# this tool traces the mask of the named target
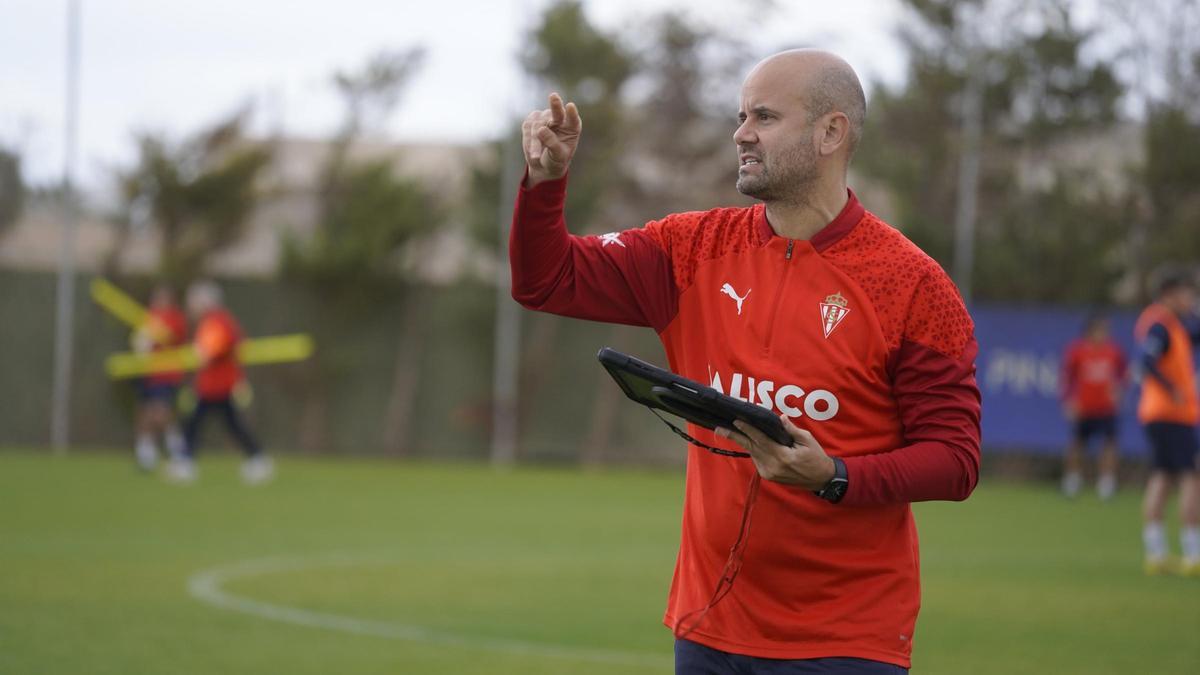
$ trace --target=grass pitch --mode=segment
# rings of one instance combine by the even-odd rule
[[[241,486],[229,457],[204,457],[200,482],[178,487],[138,473],[125,456],[79,453],[63,458],[13,451],[0,453],[0,673],[255,673],[671,673],[671,637],[660,621],[678,537],[682,476],[674,473],[524,469],[500,474],[481,466],[282,459],[276,483],[254,489]],[[915,638],[914,673],[1200,673],[1200,580],[1142,577],[1136,489],[1105,505],[1090,497],[1067,503],[1049,488],[986,483],[965,504],[926,504],[916,507],[922,540],[924,605]]]

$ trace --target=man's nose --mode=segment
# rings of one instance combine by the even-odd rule
[[[752,127],[749,119],[740,124],[733,135],[733,139],[736,145],[740,146],[747,145],[753,145],[757,143],[757,136]]]

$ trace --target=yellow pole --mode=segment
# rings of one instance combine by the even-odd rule
[[[147,330],[156,343],[163,344],[170,340],[170,329],[150,315],[146,308],[116,286],[101,277],[97,277],[91,282],[90,293],[94,301],[116,318],[136,330]]]
[[[105,368],[111,379],[125,379],[166,372],[197,370],[201,364],[199,354],[192,345],[174,349],[146,352],[124,352],[111,355],[106,359]],[[311,336],[303,333],[245,340],[238,346],[238,359],[241,364],[249,366],[305,360],[311,356],[315,346]]]

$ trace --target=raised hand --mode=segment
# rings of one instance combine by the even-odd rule
[[[559,94],[553,92],[549,97],[549,108],[531,112],[522,124],[523,149],[528,169],[527,188],[544,181],[558,179],[566,174],[571,160],[577,148],[582,128],[582,121],[574,102],[565,104]]]

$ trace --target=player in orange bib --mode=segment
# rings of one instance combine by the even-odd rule
[[[687,433],[706,445],[751,453],[752,459],[722,456],[692,445],[689,449],[681,541],[664,621],[675,633],[676,673],[899,673],[908,669],[920,599],[917,531],[910,502],[965,499],[976,485],[980,455],[980,399],[975,377],[973,324],[956,289],[937,263],[863,206],[845,184],[847,168],[863,129],[866,97],[851,66],[826,51],[794,50],[769,57],[754,68],[743,85],[734,140],[739,161],[738,190],[763,202],[755,206],[673,214],[639,228],[589,237],[569,235],[563,215],[568,167],[583,131],[577,108],[551,94],[549,109],[531,112],[522,129],[527,172],[516,203],[510,246],[514,297],[528,308],[586,319],[651,327],[658,333],[673,371],[778,413],[795,442],[780,446],[746,425],[716,433],[690,424]]]
[[[1181,540],[1183,555],[1181,572],[1200,577],[1200,479],[1197,472],[1197,459],[1200,449],[1196,427],[1200,420],[1200,394],[1197,390],[1196,365],[1193,348],[1200,340],[1200,328],[1197,324],[1195,279],[1184,273],[1170,273],[1159,282],[1155,302],[1145,309],[1135,325],[1135,335],[1141,349],[1142,391],[1138,407],[1138,417],[1146,432],[1151,446],[1151,469],[1143,502],[1145,569],[1148,574],[1159,574],[1174,569],[1168,554],[1168,544],[1162,520],[1166,500],[1173,483],[1177,482],[1180,489]]]
[[[1076,496],[1082,484],[1083,452],[1092,439],[1098,437],[1103,444],[1098,465],[1097,492],[1101,499],[1111,499],[1116,490],[1118,416],[1121,394],[1126,377],[1126,359],[1121,349],[1110,336],[1108,318],[1097,314],[1087,318],[1083,337],[1072,342],[1067,348],[1063,361],[1063,397],[1066,416],[1074,424],[1073,437],[1064,457],[1063,493],[1070,498]]]

